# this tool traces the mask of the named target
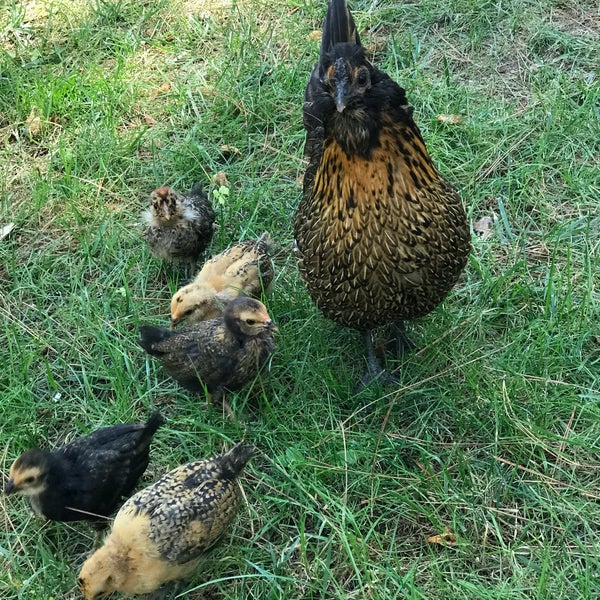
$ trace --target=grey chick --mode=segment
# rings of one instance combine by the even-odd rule
[[[140,327],[140,345],[151,355],[158,359],[169,374],[185,388],[193,392],[200,392],[205,385],[214,402],[216,393],[224,401],[225,393],[241,389],[253,380],[267,361],[275,346],[273,333],[277,328],[268,314],[265,306],[258,300],[248,297],[238,297],[227,304],[221,316],[173,331],[167,328],[147,325]],[[229,411],[225,402],[224,407]]]
[[[149,198],[149,208],[141,215],[147,224],[143,234],[153,254],[157,257],[168,262],[185,264],[188,273],[193,272],[198,259],[211,242],[214,229],[215,214],[212,206],[200,184],[196,184],[188,194],[184,196],[172,188],[163,186],[153,191]]]

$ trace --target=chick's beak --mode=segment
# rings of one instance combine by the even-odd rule
[[[170,329],[173,330],[178,323],[180,322],[180,318],[177,318],[175,317],[171,319],[170,325]]]
[[[265,322],[265,325],[268,330],[275,331],[275,332],[279,331],[278,328],[274,322],[270,319],[269,320]]]
[[[5,484],[3,489],[4,493],[8,495],[16,492],[18,490],[17,489],[14,483],[14,481],[11,477]]]

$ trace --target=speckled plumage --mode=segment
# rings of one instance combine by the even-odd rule
[[[237,297],[244,295],[259,298],[262,292],[268,292],[273,276],[273,267],[269,252],[270,248],[270,236],[265,232],[257,239],[243,241],[228,248],[206,262],[193,281],[176,292],[171,301],[171,325],[174,326],[184,321],[189,324],[211,319],[221,315],[224,305]]]
[[[276,328],[261,301],[247,297],[239,297],[227,304],[222,316],[173,331],[166,328],[151,326],[140,326],[140,345],[162,363],[164,369],[185,388],[191,391],[201,391],[205,385],[209,393],[238,390],[252,381],[263,367],[274,348],[273,332]]]
[[[167,186],[163,186],[150,193],[149,207],[142,215],[147,224],[143,234],[153,254],[159,258],[168,262],[185,263],[193,268],[196,262],[212,240],[215,216],[212,205],[199,183],[186,196]]]
[[[324,24],[320,59],[307,84],[303,114],[307,133],[305,151],[309,159],[304,181],[304,192],[294,222],[300,272],[315,303],[326,316],[340,324],[366,331],[392,322],[417,318],[433,310],[449,292],[465,266],[470,247],[469,228],[459,194],[432,163],[404,92],[388,75],[373,66],[366,60],[354,22],[344,0],[332,0]]]
[[[110,534],[103,544],[83,565],[79,575],[79,585],[87,600],[92,600],[103,594],[118,591],[127,594],[153,593],[163,583],[189,576],[197,566],[202,556],[230,526],[239,508],[241,494],[237,478],[252,455],[253,448],[240,442],[224,454],[178,467],[129,499],[118,512]]]
[[[154,434],[164,420],[157,411],[151,415],[146,423],[116,425],[102,428],[51,451],[34,449],[24,452],[11,466],[9,477],[4,489],[5,493],[19,493],[27,496],[34,511],[50,520],[67,521],[86,520],[99,529],[105,526],[110,515],[133,490],[138,480],[146,469],[149,461],[149,448]]]

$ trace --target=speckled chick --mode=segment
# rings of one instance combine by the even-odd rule
[[[89,557],[83,565],[77,581],[86,600],[93,600],[116,591],[126,594],[143,594],[153,592],[164,583],[189,577],[198,565],[203,555],[230,526],[239,507],[241,494],[237,478],[252,455],[253,448],[240,442],[226,453],[212,458],[183,465],[165,475],[154,484],[132,496],[119,510],[110,533],[102,547]]]
[[[149,463],[149,449],[154,434],[165,419],[156,411],[151,415],[146,423],[116,425],[102,428],[51,451],[33,449],[25,452],[11,465],[9,478],[4,487],[5,494],[21,494],[27,496],[34,512],[50,520],[63,521],[87,520],[98,530],[106,526],[108,518],[121,503],[123,498],[129,496]]]
[[[453,287],[465,266],[470,249],[470,231],[462,201],[457,191],[437,169],[429,155],[403,88],[367,60],[356,26],[345,0],[331,0],[324,24],[320,57],[306,87],[303,114],[306,136],[305,153],[310,161],[304,179],[304,192],[294,220],[294,227],[300,271],[311,296],[324,315],[338,323],[362,331],[367,349],[369,370],[367,380],[382,373],[373,352],[370,330],[394,322],[398,337],[403,338],[401,323],[427,314],[439,304]]]
[[[147,225],[143,234],[153,254],[159,258],[168,262],[183,263],[193,271],[198,259],[212,240],[215,216],[213,208],[207,196],[203,191],[200,184],[196,184],[186,196],[167,186],[163,186],[150,193],[149,207],[142,215]]]
[[[223,306],[235,298],[243,295],[259,298],[262,292],[268,293],[274,274],[270,253],[270,235],[265,232],[257,240],[246,240],[234,245],[207,261],[192,282],[178,290],[171,300],[171,328],[184,321],[189,324],[214,318],[222,314]]]
[[[151,355],[156,357],[162,364],[165,370],[185,388],[194,392],[201,391],[204,384],[210,394],[227,391],[235,391],[249,384],[257,375],[274,349],[273,331],[277,329],[262,302],[248,297],[238,297],[225,306],[222,316],[173,331],[162,327],[140,326],[140,345]]]

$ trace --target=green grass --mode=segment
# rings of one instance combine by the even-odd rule
[[[464,278],[443,305],[410,328],[419,349],[401,359],[398,386],[353,393],[365,363],[358,335],[323,319],[311,302],[299,278],[292,252],[291,220],[301,193],[297,181],[305,169],[301,112],[303,90],[319,49],[309,33],[321,27],[326,2],[207,2],[178,0],[6,1],[0,10],[0,226],[14,222],[14,230],[0,241],[0,423],[3,472],[22,450],[37,444],[47,448],[104,425],[142,419],[157,406],[169,420],[157,436],[145,483],[183,462],[220,451],[245,435],[260,450],[243,477],[247,499],[231,535],[212,551],[188,587],[190,598],[231,599],[589,599],[600,596],[600,343],[598,330],[600,98],[597,65],[600,42],[595,2],[424,0],[418,3],[352,2],[360,32],[375,61],[405,87],[435,163],[460,188],[472,224],[492,218],[489,234],[476,238]],[[230,402],[243,424],[232,424],[216,410],[178,388],[136,344],[138,323],[166,321],[170,295],[183,280],[178,272],[157,263],[140,239],[140,216],[148,192],[164,182],[184,190],[197,179],[214,191],[213,174],[225,172],[232,192],[218,210],[219,229],[211,250],[216,253],[237,240],[269,230],[277,241],[275,285],[267,307],[280,328],[270,374],[252,389],[235,394]],[[2,598],[77,599],[76,575],[94,540],[83,524],[45,523],[30,515],[22,498],[1,498],[0,591]],[[427,541],[447,529],[456,535],[456,545],[444,546]],[[439,114],[462,115],[459,124],[441,124]],[[223,145],[239,148],[239,156],[222,151]]]

